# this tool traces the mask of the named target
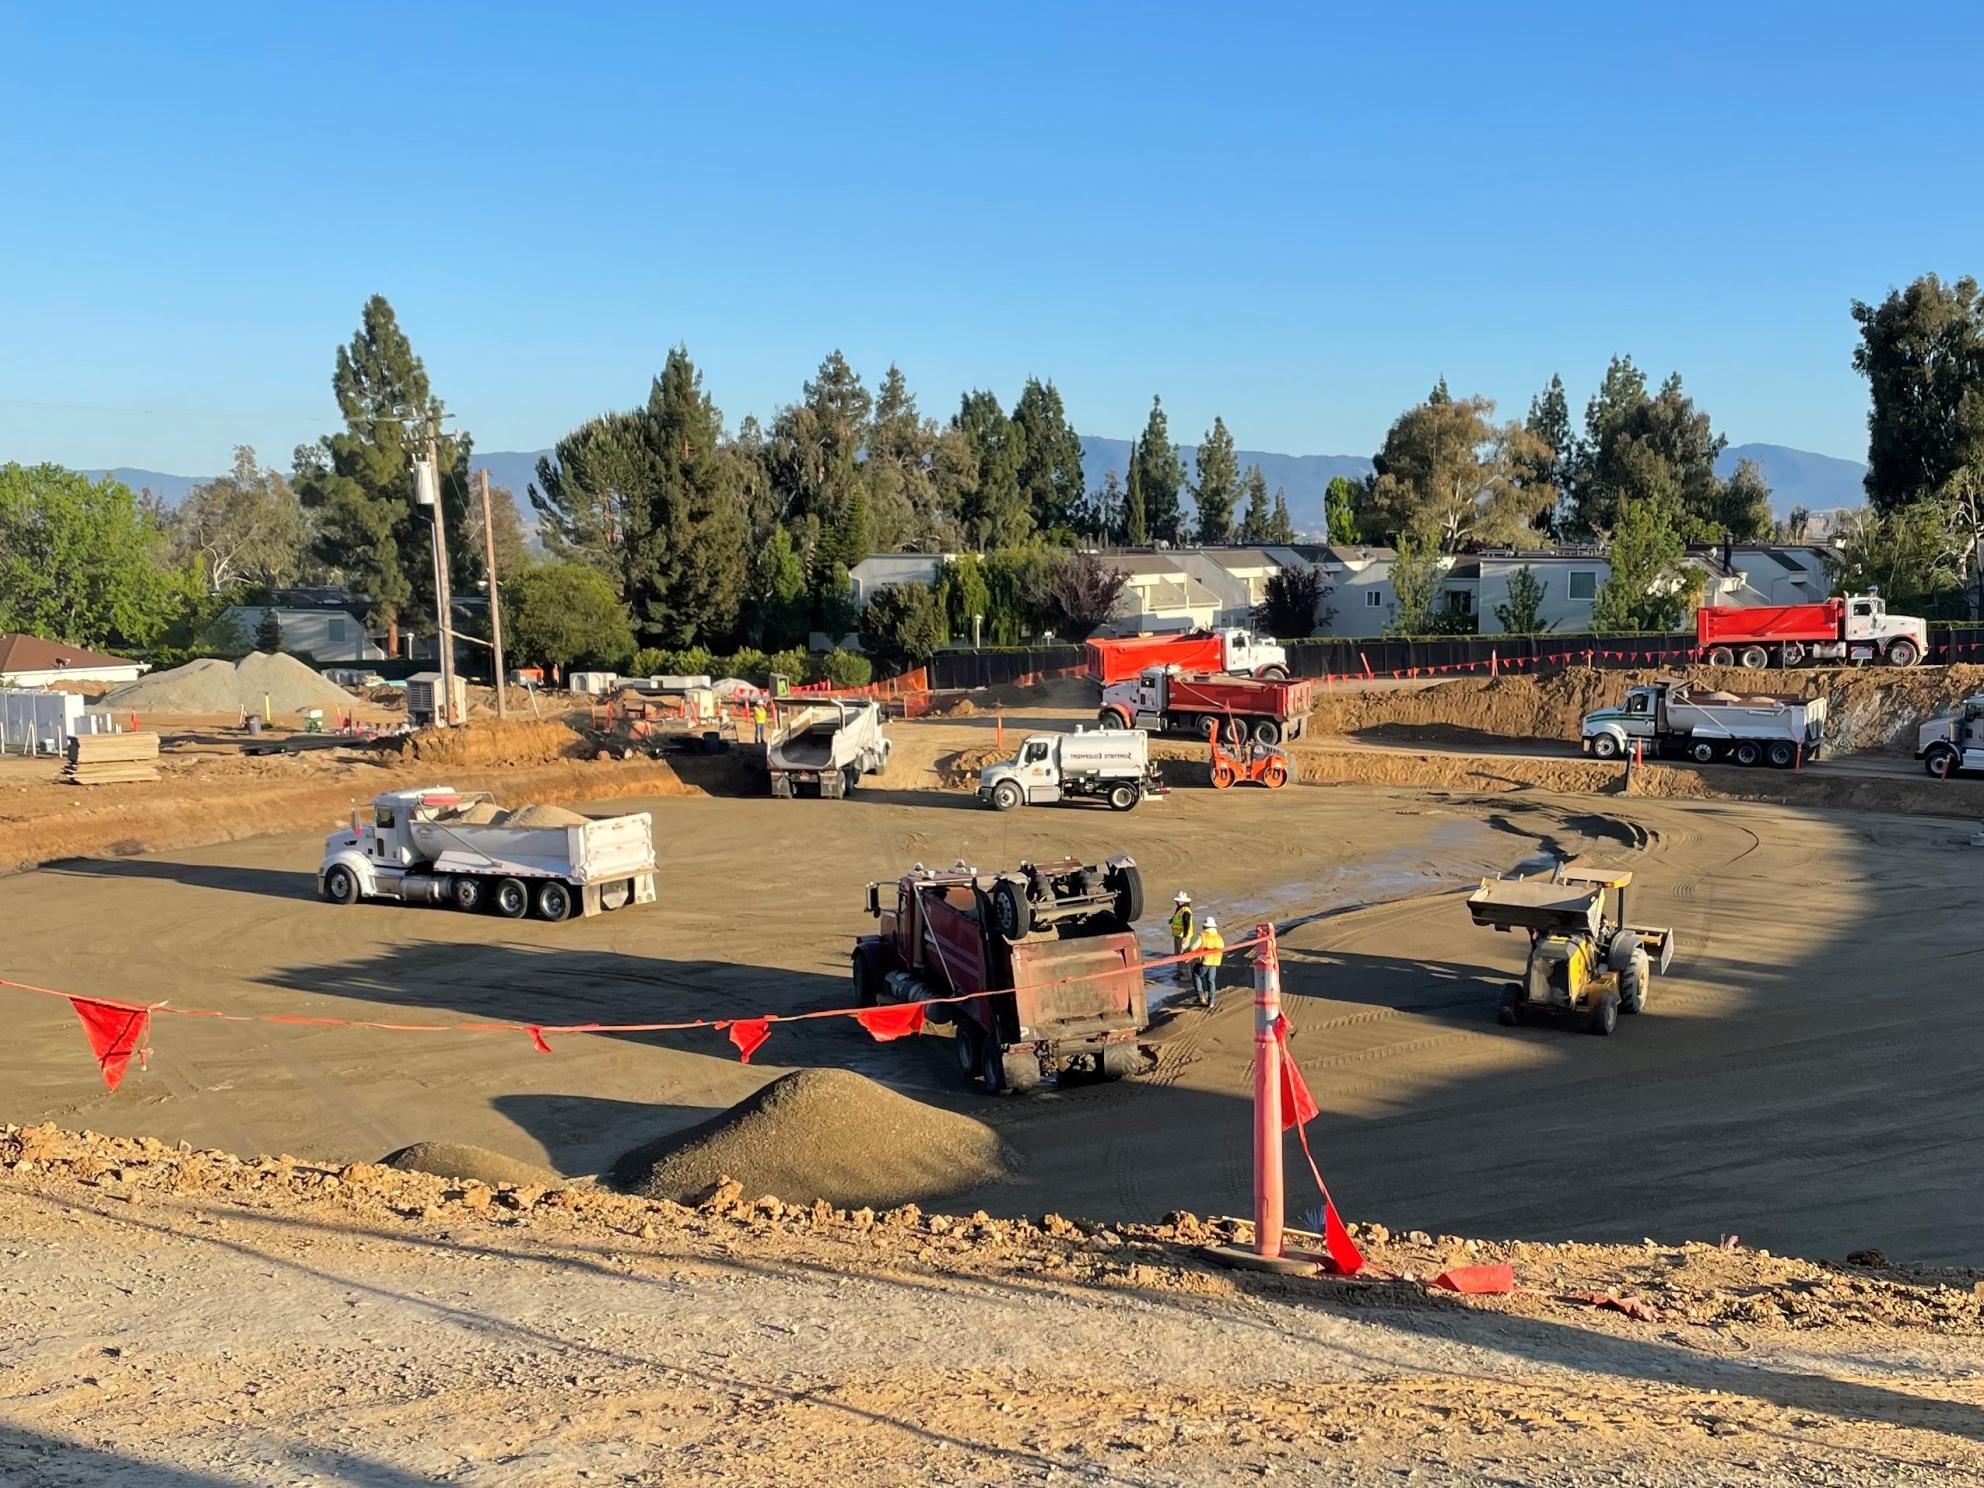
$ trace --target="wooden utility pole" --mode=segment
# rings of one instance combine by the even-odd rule
[[[489,606],[497,713],[499,720],[507,717],[505,664],[500,615],[500,601],[493,529],[489,475],[486,467],[478,471],[484,530],[485,559]]]
[[[454,680],[455,674],[451,595],[444,510],[443,476],[439,461],[438,422],[430,417],[427,438],[427,458],[433,481],[433,506],[432,517],[435,554],[437,622],[443,697],[441,716],[448,723],[464,722],[454,716]]]

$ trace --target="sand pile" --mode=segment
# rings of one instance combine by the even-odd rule
[[[562,1181],[560,1176],[548,1169],[473,1145],[444,1142],[419,1142],[395,1151],[380,1160],[381,1165],[408,1172],[422,1173],[444,1178],[476,1180],[493,1186],[508,1184],[523,1186],[557,1187]]]
[[[999,1137],[980,1121],[922,1104],[845,1069],[813,1068],[787,1074],[715,1118],[625,1153],[607,1175],[615,1187],[650,1198],[687,1202],[725,1176],[738,1180],[747,1196],[768,1194],[789,1202],[884,1207],[963,1191],[1004,1177],[1009,1161]]]
[[[500,721],[479,719],[458,727],[431,729],[401,737],[394,742],[401,759],[439,766],[530,765],[577,757],[583,752],[580,736],[562,722],[532,719]]]
[[[586,826],[590,818],[557,805],[533,805],[520,807],[494,818],[500,824],[523,828]]]
[[[287,654],[252,652],[238,662],[206,657],[171,670],[149,675],[106,693],[99,703],[106,708],[177,714],[260,712],[266,698],[273,713],[293,714],[315,707],[331,712],[350,708],[356,701],[353,695]]]
[[[1444,743],[1539,741],[1576,744],[1585,713],[1618,703],[1629,685],[1682,676],[1700,686],[1746,696],[1760,693],[1829,699],[1826,744],[1834,751],[1912,751],[1917,724],[1984,686],[1984,667],[1966,665],[1942,668],[1776,671],[1707,668],[1607,670],[1575,668],[1540,677],[1467,678],[1422,688],[1364,692],[1328,689],[1311,716],[1311,735],[1344,735]]]

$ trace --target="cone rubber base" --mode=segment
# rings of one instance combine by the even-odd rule
[[[1263,1256],[1253,1249],[1239,1246],[1209,1245],[1199,1247],[1199,1254],[1216,1263],[1235,1269],[1243,1269],[1282,1275],[1311,1277],[1324,1274],[1326,1267],[1325,1257],[1307,1252],[1288,1250],[1277,1256]]]

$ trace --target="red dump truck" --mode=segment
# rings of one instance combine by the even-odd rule
[[[1813,661],[1883,661],[1897,666],[1915,665],[1927,652],[1927,626],[1921,618],[1888,614],[1878,593],[1833,598],[1810,604],[1746,607],[1701,607],[1697,611],[1700,658],[1712,665],[1758,668],[1774,665],[1797,667]]]
[[[1302,735],[1315,698],[1312,680],[1260,680],[1226,676],[1186,675],[1171,667],[1150,667],[1131,680],[1105,687],[1098,720],[1103,728],[1135,728],[1158,732],[1187,732],[1210,738],[1217,727],[1231,741],[1235,730],[1226,728],[1229,718],[1241,736],[1271,745]]]
[[[1278,680],[1289,677],[1287,650],[1273,640],[1263,640],[1245,629],[1223,629],[1092,639],[1087,643],[1088,673],[1103,686],[1132,679],[1151,666],[1174,666],[1187,673],[1224,673]]]
[[[985,873],[961,864],[941,871],[917,866],[893,885],[868,884],[867,911],[878,919],[878,933],[859,938],[852,953],[853,990],[860,1005],[920,1001],[989,992],[996,995],[931,1006],[929,1021],[953,1023],[959,1068],[993,1094],[1024,1092],[1050,1074],[1074,1072],[1112,1080],[1136,1071],[1145,1056],[1138,1039],[1149,1021],[1141,954],[1133,926],[1144,908],[1141,876],[1132,858],[1117,855],[1102,863],[1022,864],[1014,871]]]

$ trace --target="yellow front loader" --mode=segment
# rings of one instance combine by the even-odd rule
[[[1631,871],[1561,865],[1549,877],[1484,879],[1467,901],[1474,923],[1500,931],[1527,930],[1531,942],[1522,980],[1508,985],[1498,1014],[1503,1025],[1518,1026],[1535,1013],[1581,1016],[1591,1032],[1610,1036],[1621,1012],[1637,1014],[1644,1009],[1654,973],[1667,973],[1675,944],[1670,929],[1625,925],[1626,891],[1632,880]]]

